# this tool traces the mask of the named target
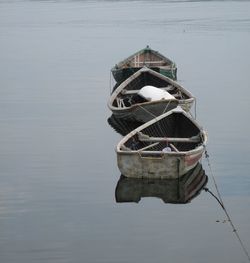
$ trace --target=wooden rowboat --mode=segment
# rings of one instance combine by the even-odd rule
[[[115,193],[116,203],[133,202],[138,203],[142,198],[147,197],[152,197],[159,198],[165,203],[184,204],[189,202],[198,196],[207,183],[208,179],[206,173],[199,162],[194,168],[180,178],[176,179],[154,179],[128,178],[122,175],[121,175],[116,187]]]
[[[207,134],[193,118],[179,107],[157,117],[135,129],[124,137],[118,144],[116,148],[118,166],[121,173],[122,174],[127,177],[144,178],[176,178],[176,174],[180,177],[196,166],[199,161],[202,157],[207,141]]]
[[[148,46],[141,50],[130,56],[124,60],[115,65],[111,70],[113,76],[117,83],[121,83],[137,71],[143,67],[146,66],[174,80],[178,79],[177,78],[177,69],[175,63],[168,58],[164,56],[158,52],[152,49]]]
[[[141,122],[146,122],[157,116],[158,116],[171,109],[179,105],[185,110],[190,111],[195,99],[190,92],[185,89],[179,84],[171,79],[156,72],[146,67],[144,67],[135,73],[126,80],[120,84],[118,88],[112,93],[109,101],[108,106],[115,116],[118,118],[128,119]]]

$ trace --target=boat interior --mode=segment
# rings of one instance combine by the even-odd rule
[[[124,67],[130,68],[131,67],[136,68],[140,68],[144,66],[153,67],[162,67],[171,68],[171,67],[173,63],[169,60],[150,50],[144,52],[137,54],[136,54],[125,61],[124,62]]]
[[[129,107],[135,104],[141,103],[148,102],[147,100],[138,94],[141,88],[142,88],[147,85],[148,85],[163,89],[173,96],[178,100],[188,99],[190,97],[184,91],[174,86],[166,80],[160,78],[149,72],[146,71],[141,73],[138,77],[134,79],[130,82],[127,85],[116,97],[113,102],[113,107],[124,108]]]
[[[153,153],[154,152],[179,152],[192,150],[203,142],[203,139],[197,126],[187,118],[184,114],[180,113],[173,113],[158,121],[142,130],[127,140],[121,150],[132,150],[146,153],[147,152]]]

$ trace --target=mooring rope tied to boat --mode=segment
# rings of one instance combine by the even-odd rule
[[[151,115],[152,117],[153,115],[153,119],[154,118],[158,117],[152,113],[143,107],[144,106],[138,105],[140,107],[145,111]]]
[[[194,99],[194,104],[195,108],[194,106],[195,110],[195,119],[196,121],[197,113],[197,102],[195,97]]]
[[[194,117],[191,111],[191,110],[192,109],[188,110],[188,112],[191,116],[192,118],[196,120],[197,113],[195,112],[197,112],[196,107],[197,109],[196,98],[194,98],[194,110],[195,108],[194,113]]]
[[[145,111],[155,118],[158,117],[152,113],[143,107],[144,106],[139,105],[139,107],[140,107]],[[163,135],[164,133],[160,125],[158,123],[158,127],[161,131]],[[168,104],[169,104],[169,103],[168,102]],[[168,106],[168,105],[167,104],[167,106]]]
[[[112,89],[113,87],[112,78],[113,80],[112,75],[112,71],[110,71],[110,79],[109,83],[110,87],[110,94],[112,94]]]
[[[170,99],[168,102],[168,103],[165,108],[162,114],[164,114],[167,110],[168,107],[170,103]]]
[[[248,259],[249,263],[250,261],[250,257],[248,252],[244,244],[237,231],[227,210],[222,199],[219,189],[216,182],[215,177],[212,170],[211,164],[209,159],[209,155],[205,146],[205,156],[207,160],[209,169],[212,177],[215,188],[216,188],[217,196],[211,192],[208,188],[204,187],[203,189],[207,192],[209,192],[218,202],[221,206],[227,217],[228,221],[230,224],[245,254]]]

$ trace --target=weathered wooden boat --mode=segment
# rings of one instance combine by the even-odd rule
[[[118,144],[116,148],[118,166],[121,173],[122,174],[127,177],[144,178],[176,178],[176,174],[182,176],[194,167],[202,157],[207,141],[207,134],[195,120],[179,107],[157,117],[135,129],[124,137]]]
[[[122,83],[119,86],[111,95],[108,104],[108,106],[113,113],[117,118],[121,118],[144,122],[148,121],[179,105],[186,111],[190,111],[195,99],[190,92],[185,89],[179,84],[171,79],[160,74],[146,67],[144,67],[135,73]]]
[[[147,46],[147,47],[141,50],[130,56],[124,60],[115,65],[111,70],[113,76],[117,83],[121,83],[137,71],[143,67],[146,66],[157,72],[166,76],[174,80],[178,79],[177,78],[177,68],[174,62],[168,58],[156,51]]]
[[[201,191],[207,184],[208,178],[200,162],[196,166],[180,178],[174,179],[154,179],[128,178],[122,175],[119,180],[116,187],[115,193],[116,203],[133,202],[138,203],[142,198],[147,197],[152,197],[159,198],[165,203],[184,204],[189,202],[199,195]]]

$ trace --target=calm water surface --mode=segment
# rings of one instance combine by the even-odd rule
[[[0,210],[0,261],[6,263],[61,262],[113,263],[152,262],[188,262],[197,263],[216,262],[225,263],[248,262],[228,223],[223,223],[225,215],[214,199],[204,191],[188,204],[167,204],[158,198],[142,198],[139,203],[116,203],[115,191],[120,175],[116,163],[115,146],[121,137],[106,123],[110,113],[107,107],[112,78],[110,82],[110,70],[113,65],[134,52],[149,45],[175,61],[178,67],[178,80],[197,97],[197,118],[209,133],[208,149],[213,170],[224,201],[246,247],[250,252],[250,142],[249,138],[250,88],[249,74],[250,64],[250,1],[102,1],[0,1]],[[203,159],[203,166],[209,177],[208,187],[214,190],[207,162]]]

